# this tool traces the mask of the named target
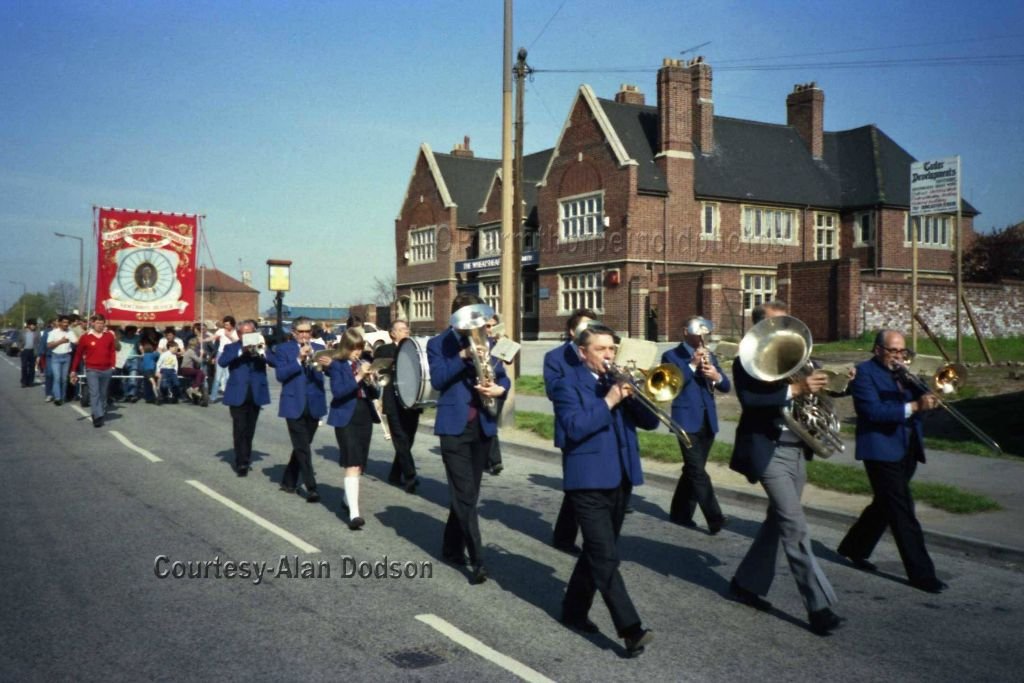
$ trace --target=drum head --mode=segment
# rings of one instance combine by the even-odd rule
[[[407,408],[412,408],[416,406],[420,399],[424,370],[421,363],[421,354],[417,342],[414,338],[406,338],[401,341],[396,352],[394,379],[396,392],[402,404]]]

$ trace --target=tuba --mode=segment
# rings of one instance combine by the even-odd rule
[[[469,339],[469,346],[479,385],[494,384],[495,374],[489,358],[490,348],[485,325],[495,316],[492,308],[484,304],[474,304],[460,308],[454,312],[450,319],[450,326]],[[481,396],[481,402],[485,410],[492,416],[497,416],[497,398]]]
[[[750,377],[766,382],[773,382],[793,377],[806,376],[814,372],[814,367],[809,361],[813,343],[810,331],[804,323],[792,316],[784,315],[764,319],[752,327],[740,341],[739,360]],[[783,408],[782,415],[788,428],[795,434],[819,457],[827,458],[846,449],[840,435],[840,425],[829,397],[822,392],[814,394],[802,394],[794,398],[789,406]]]

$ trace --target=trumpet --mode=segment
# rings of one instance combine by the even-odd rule
[[[944,409],[997,455],[1002,454],[1002,450],[998,443],[986,434],[957,409],[946,403],[940,398],[939,394],[952,394],[961,386],[966,383],[967,371],[963,365],[955,363],[950,363],[938,368],[931,379],[931,386],[916,375],[912,373],[906,365],[896,362],[890,368],[898,377],[903,382],[914,385],[924,393],[933,392],[938,406]]]
[[[621,366],[607,359],[604,363],[606,371],[615,382],[630,385],[634,390],[633,396],[652,412],[687,448],[692,447],[692,441],[688,435],[658,403],[673,401],[683,388],[684,379],[681,371],[672,364],[662,364],[646,370]]]

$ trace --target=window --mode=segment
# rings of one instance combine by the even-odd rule
[[[815,213],[815,260],[831,260],[839,257],[839,248],[836,236],[836,227],[838,223],[838,215],[831,213]]]
[[[745,206],[743,210],[743,227],[742,237],[744,241],[767,241],[793,243],[795,239],[797,224],[797,215],[795,210]]]
[[[500,280],[492,280],[490,281],[482,281],[480,290],[481,292],[481,297],[486,305],[490,306],[496,312],[500,310]]]
[[[702,204],[701,225],[700,235],[702,239],[717,239],[719,235],[719,204],[706,202]]]
[[[425,228],[410,230],[409,235],[408,249],[409,253],[409,263],[415,263],[432,262],[436,260],[436,229],[432,226]]]
[[[875,239],[875,224],[873,212],[859,212],[854,215],[854,240],[855,244],[861,246],[873,244]]]
[[[560,294],[561,312],[569,312],[579,308],[590,308],[597,312],[601,312],[603,307],[603,298],[602,275],[601,271],[588,271],[566,274],[561,276]]]
[[[432,288],[427,287],[423,288],[413,288],[411,291],[411,320],[428,320],[433,321],[434,317]]]
[[[560,241],[591,238],[601,235],[604,231],[603,198],[602,193],[561,200],[560,205],[560,220],[561,226]]]
[[[492,256],[501,254],[501,228],[499,227],[487,228],[480,231],[479,240],[478,256]]]
[[[952,244],[953,226],[952,216],[946,215],[933,214],[933,215],[920,216],[914,217],[907,222],[905,245],[910,246],[912,239],[911,224],[917,229],[918,244],[923,247],[944,248],[951,248]]]
[[[537,317],[538,313],[538,284],[536,279],[528,279],[521,282],[521,307],[523,315],[527,317]]]
[[[746,273],[742,276],[743,288],[743,304],[744,312],[748,314],[757,305],[774,299],[776,278],[774,274],[764,273]]]

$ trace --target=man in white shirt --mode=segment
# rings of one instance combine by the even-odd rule
[[[50,366],[54,377],[52,391],[54,405],[61,406],[66,399],[66,384],[72,356],[72,344],[78,343],[78,335],[69,326],[70,321],[67,315],[62,314],[58,317],[56,327],[49,332],[46,345],[50,353]]]

